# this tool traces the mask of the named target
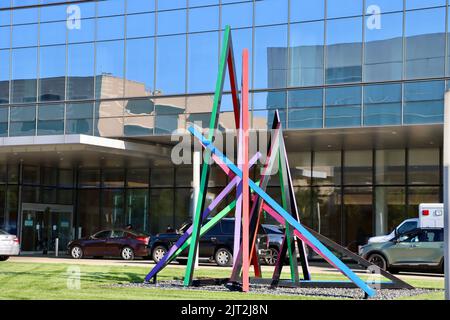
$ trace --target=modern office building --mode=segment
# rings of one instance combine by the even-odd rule
[[[282,116],[294,183],[303,222],[340,243],[354,248],[369,236],[386,232],[406,218],[416,216],[418,203],[442,201],[442,145],[444,94],[449,77],[448,4],[445,0],[127,0],[79,1],[43,0],[0,0],[0,228],[20,235],[23,251],[41,251],[55,236],[60,238],[62,247],[71,238],[88,235],[103,228],[122,227],[130,222],[136,229],[153,233],[164,231],[169,225],[176,227],[190,217],[192,205],[192,165],[173,165],[170,155],[175,142],[170,139],[173,131],[197,120],[206,127],[212,105],[224,25],[231,25],[239,78],[241,73],[240,55],[243,48],[250,49],[252,127],[266,130],[276,108]],[[233,129],[231,98],[229,92],[224,96],[219,125],[222,130]],[[228,181],[219,169],[213,168],[207,199],[212,199]],[[267,189],[277,198],[276,179]]]

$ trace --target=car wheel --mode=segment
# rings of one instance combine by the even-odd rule
[[[367,260],[371,263],[375,265],[384,270],[388,269],[387,268],[387,262],[385,258],[382,255],[378,254],[371,254]]]
[[[226,267],[231,266],[233,261],[233,257],[231,253],[228,249],[224,248],[221,248],[217,250],[215,256],[215,261],[218,266],[222,267]]]
[[[77,259],[82,259],[84,254],[82,248],[79,246],[73,246],[70,251],[72,258]]]
[[[127,260],[134,260],[135,255],[133,249],[129,247],[124,247],[121,251],[121,255],[122,259]]]
[[[158,263],[164,257],[167,252],[167,248],[166,248],[163,246],[158,246],[154,248],[152,255],[152,257],[155,263]]]
[[[276,264],[279,252],[278,251],[276,248],[271,248],[268,250],[268,254],[264,259],[265,263],[270,266],[274,266]]]
[[[9,259],[9,256],[0,256],[0,261],[5,261]]]

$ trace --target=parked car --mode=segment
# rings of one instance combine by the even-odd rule
[[[11,256],[16,256],[20,254],[20,245],[19,240],[16,235],[11,235],[5,231],[1,230],[0,231],[0,261],[5,261]]]
[[[232,266],[233,258],[232,254],[234,245],[234,228],[235,222],[234,218],[225,218],[220,221],[204,235],[200,238],[199,253],[199,260],[206,262],[214,262],[220,267]],[[161,233],[151,238],[149,246],[152,255],[152,259],[157,263],[162,259],[172,245],[175,244],[182,234],[187,231],[191,224],[191,222],[186,222],[177,230],[172,230],[172,232]],[[176,260],[181,264],[187,264],[188,249],[185,249]],[[260,239],[261,235],[257,237]]]
[[[95,257],[120,257],[125,260],[132,260],[136,257],[149,257],[149,252],[147,247],[150,238],[148,235],[134,231],[117,229],[112,230],[103,230],[91,236],[72,241],[68,245],[68,251],[71,257],[75,259],[79,259],[90,256]]]
[[[259,233],[259,255],[263,263],[267,265],[273,266],[276,264],[279,252],[283,242],[284,236],[284,229],[278,226],[274,225],[266,224],[262,224]]]
[[[443,272],[444,262],[444,255],[443,228],[426,228],[418,229],[399,235],[390,241],[379,243],[372,243],[361,247],[359,253],[363,258],[385,270],[395,273],[401,271],[412,271]]]
[[[414,219],[409,219],[405,220],[387,235],[372,237],[368,239],[368,243],[382,243],[390,241],[396,237],[396,235],[401,235],[411,231],[418,228],[419,223],[419,219],[417,218],[412,218]]]

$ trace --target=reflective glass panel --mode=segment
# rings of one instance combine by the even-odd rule
[[[0,104],[5,104],[9,102],[9,81],[10,61],[10,51],[8,50],[0,50]]]
[[[84,44],[76,44],[68,46],[67,69],[67,99],[73,100],[82,99],[90,99],[94,97],[94,45],[90,43]]]
[[[445,85],[443,81],[432,81],[430,82],[418,82],[406,83],[404,86],[404,124],[443,123],[444,105],[444,100]]]
[[[408,183],[412,184],[433,185],[440,185],[440,153],[439,149],[408,149]]]
[[[207,33],[202,33],[189,35],[189,50],[188,59],[189,63],[188,70],[189,70],[188,77],[188,93],[207,92],[213,92],[215,87],[215,81],[217,77],[219,54],[218,42],[219,40],[217,32],[211,32]]]
[[[164,35],[173,34],[186,33],[186,10],[176,10],[172,11],[163,11],[158,13],[158,17],[157,21],[158,27],[157,29],[158,35]],[[170,1],[163,1],[166,2],[172,2]]]
[[[128,40],[126,43],[127,48],[126,55],[126,68],[125,91],[126,96],[131,96],[135,97],[142,96],[148,96],[152,94],[154,86],[153,87],[154,77],[154,38],[146,38],[144,39],[140,39]]]
[[[175,36],[162,37],[157,39],[157,60],[156,64],[157,68],[156,73],[156,90],[162,94],[181,93],[185,93],[186,45],[186,35],[179,35]]]
[[[36,101],[37,87],[37,48],[25,48],[23,49],[14,49],[12,52],[12,80],[11,84],[12,88],[12,95],[11,99],[13,103],[34,102]]]
[[[445,51],[446,39],[445,41],[446,16],[446,12],[445,8],[439,8],[437,9],[431,9],[412,11],[406,13],[406,23],[405,31],[406,37],[406,66],[405,75],[407,79],[434,77],[440,77],[444,75]]]
[[[362,75],[362,68],[361,63],[362,57],[362,27],[361,29],[362,18],[348,18],[344,19],[331,20],[327,22],[327,36],[326,45],[327,43],[326,81],[328,84],[348,82],[357,82],[361,81]]]
[[[362,92],[361,87],[357,86],[352,87],[330,88],[326,89],[326,116],[325,123],[326,127],[352,127],[361,125],[361,96]]]
[[[189,10],[189,32],[197,32],[218,30],[219,26],[219,6],[211,6],[213,7],[208,7],[194,8]]]
[[[375,169],[376,181],[377,184],[386,184],[390,185],[395,184],[405,184],[405,150],[376,150],[375,161],[376,165]]]
[[[38,130],[37,135],[53,135],[64,134],[64,104],[57,104],[55,105],[43,105],[39,106],[38,111]]]
[[[292,129],[299,128],[323,128],[323,89],[313,89],[311,90],[292,90],[288,91],[288,106],[289,110],[288,123],[288,127]]]
[[[324,22],[321,21],[317,22],[292,24],[290,33],[289,60],[290,64],[289,69],[289,86],[306,86],[323,85],[324,70]]]
[[[141,37],[154,36],[155,34],[155,13],[147,13],[143,14],[135,14],[127,16],[127,38]]]
[[[318,185],[330,185],[328,184],[341,185],[341,151],[322,151],[314,153],[313,170],[313,184]]]
[[[324,18],[325,8],[325,0],[306,1],[304,0],[290,0],[290,21],[293,22],[306,21],[319,20]]]
[[[65,84],[66,62],[66,46],[52,46],[50,47],[40,47],[39,72],[40,72],[39,85],[39,101],[57,101],[64,100],[65,96]]]
[[[124,91],[124,41],[113,41],[111,42],[105,42],[97,43],[96,50],[97,50],[96,65],[96,98],[108,98],[123,97]]]
[[[253,2],[244,2],[240,3],[222,5],[221,9],[221,13],[222,29],[227,25],[233,28],[247,27],[251,27],[253,23]],[[234,34],[233,32],[233,39],[235,39]]]
[[[401,84],[386,84],[382,85],[372,85],[364,87],[364,126],[371,126],[392,125],[401,124],[402,100],[402,88]]]
[[[381,28],[376,28],[366,23],[364,58],[364,77],[365,81],[380,81],[401,79],[403,71],[403,40],[402,36],[403,32],[403,13],[394,13],[392,14],[385,14],[380,16],[381,22]]]
[[[349,17],[350,16],[358,16],[362,15],[363,11],[363,0],[327,0],[327,18]]]
[[[264,25],[286,23],[288,19],[288,0],[260,0],[255,2],[255,26]]]
[[[254,65],[254,77],[253,88],[281,88],[286,86],[286,74],[288,54],[287,53],[287,26],[281,25],[282,26],[262,27],[256,28],[255,32]]]

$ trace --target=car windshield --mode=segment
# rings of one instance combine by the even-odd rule
[[[2,230],[0,230],[0,235],[8,235],[8,233]]]
[[[278,226],[272,225],[263,225],[263,226],[265,233],[270,234],[283,234],[283,232]]]
[[[401,235],[402,234],[404,234],[413,230],[416,228],[417,228],[417,222],[415,221],[410,221],[406,222],[397,229],[397,233]]]

